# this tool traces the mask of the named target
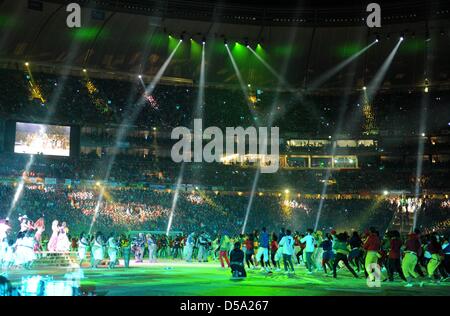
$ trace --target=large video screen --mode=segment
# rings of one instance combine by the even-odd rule
[[[16,122],[16,129],[14,153],[37,154],[60,156],[70,156],[70,126],[64,126],[41,124],[26,123]]]

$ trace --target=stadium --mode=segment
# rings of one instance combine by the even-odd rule
[[[450,63],[450,3],[442,0],[419,1],[413,0],[378,1],[374,7],[363,1],[290,1],[268,4],[256,1],[112,0],[92,1],[26,0],[0,0],[0,230],[1,294],[26,296],[77,295],[225,296],[450,295],[450,247]]]

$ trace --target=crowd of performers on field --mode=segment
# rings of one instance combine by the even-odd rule
[[[347,232],[337,233],[334,229],[327,233],[308,229],[305,234],[282,229],[277,233],[269,233],[266,228],[246,234],[231,236],[225,231],[213,238],[205,231],[193,232],[186,236],[179,234],[173,236],[139,233],[131,238],[125,234],[104,236],[101,232],[91,235],[82,233],[78,238],[69,238],[66,223],[59,224],[55,219],[52,224],[52,235],[45,246],[41,240],[45,227],[43,217],[33,222],[25,216],[20,216],[20,229],[14,242],[11,236],[9,220],[0,220],[0,261],[3,268],[18,267],[30,268],[33,262],[42,252],[66,253],[70,251],[77,254],[80,266],[95,268],[106,266],[112,269],[119,265],[119,258],[123,258],[123,267],[128,268],[132,255],[136,264],[144,262],[155,263],[159,259],[180,259],[189,262],[219,261],[222,268],[231,268],[233,278],[243,278],[247,276],[246,267],[251,270],[260,269],[268,273],[282,272],[282,264],[286,275],[295,274],[295,266],[304,265],[308,274],[323,273],[337,278],[339,270],[346,269],[357,279],[363,275],[371,281],[393,281],[396,275],[410,287],[416,284],[421,286],[426,281],[437,283],[447,279],[450,272],[450,249],[449,238],[435,234],[422,236],[417,229],[403,238],[398,231],[389,231],[382,238],[376,229],[372,227],[362,234],[355,231],[350,236]]]

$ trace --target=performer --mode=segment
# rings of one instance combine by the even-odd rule
[[[4,252],[2,264],[2,269],[7,270],[12,266],[14,265],[14,250],[15,244],[12,239],[7,241],[7,246]]]
[[[230,240],[226,233],[225,233],[220,237],[219,248],[219,259],[221,263],[221,267],[224,268],[225,268],[224,263],[224,258],[227,265],[229,267],[230,267],[230,263],[228,258],[228,254],[230,246]]]
[[[157,246],[155,237],[151,234],[149,234],[147,235],[147,239],[149,254],[149,262],[152,263],[156,262],[156,260]]]
[[[8,248],[8,242],[7,237],[9,229],[10,231],[9,219],[8,218],[0,220],[0,266],[3,262]]]
[[[20,233],[24,233],[32,228],[31,226],[30,228],[30,221],[27,215],[22,215],[18,217],[20,224]]]
[[[59,225],[58,227],[59,222],[56,220],[55,219],[52,223],[52,234],[50,240],[49,240],[47,248],[49,252],[56,252],[57,250],[58,235],[59,231]]]
[[[187,262],[191,262],[192,261],[193,247],[194,249],[195,239],[195,232],[192,232],[187,238],[186,242],[185,251],[185,258]]]
[[[124,235],[122,235],[121,240],[121,247],[122,253],[124,260],[124,264],[125,268],[129,268],[130,257],[131,249],[131,245],[129,239]]]
[[[35,243],[35,252],[43,250],[42,249],[41,241],[42,237],[42,234],[45,230],[45,223],[43,218],[41,217],[34,223],[35,235],[34,237],[36,242]]]
[[[205,232],[202,232],[199,237],[199,246],[198,261],[201,262],[207,262],[208,260],[209,243],[210,243],[209,235]]]
[[[139,233],[138,235],[133,242],[132,250],[135,256],[135,262],[137,263],[141,263],[143,262],[143,258],[145,246],[145,238],[143,234],[144,233]]]
[[[258,263],[261,262],[261,270],[266,270],[267,272],[270,271],[269,266],[268,268],[269,262],[269,257],[268,253],[269,245],[269,235],[266,230],[266,227],[263,227],[260,236],[260,241],[258,251],[256,255],[256,260]]]
[[[70,249],[71,243],[67,235],[68,231],[68,229],[66,223],[67,222],[63,222],[59,229],[58,237],[57,238],[56,251],[61,252],[68,252]]]
[[[83,260],[85,260],[87,251],[87,249],[89,246],[89,242],[84,233],[81,233],[80,238],[78,242],[78,255],[80,262],[79,260],[80,269],[82,266]]]
[[[379,252],[380,250],[381,242],[378,233],[374,227],[370,227],[370,231],[366,240],[364,244],[364,248],[367,252],[365,262],[365,269],[367,274],[371,281],[375,281],[375,277],[373,273],[372,274],[373,265],[378,263],[378,259],[380,256]]]
[[[119,248],[117,244],[116,239],[114,236],[115,235],[111,235],[107,242],[107,248],[109,260],[110,260],[108,266],[109,269],[113,269],[117,263],[117,255]]]
[[[336,256],[333,265],[333,278],[337,278],[337,272],[336,274],[337,267],[340,261],[342,261],[347,268],[353,275],[356,279],[357,278],[359,277],[350,265],[348,261],[349,248],[350,246],[348,242],[349,237],[345,231],[345,233],[341,233],[337,235],[337,239],[333,245],[333,248],[336,252]]]
[[[230,253],[230,265],[232,273],[232,279],[242,279],[246,277],[246,274],[244,262],[244,252],[240,249],[241,245],[239,241],[234,244],[234,248]]]
[[[26,269],[30,269],[31,265],[36,258],[34,250],[34,242],[35,244],[34,234],[31,230],[24,233],[23,238],[18,238],[16,242],[15,261],[14,260],[15,265],[22,265]]]
[[[413,285],[412,278],[417,279],[418,275],[415,270],[418,260],[418,258],[421,254],[422,250],[421,245],[418,234],[420,233],[417,229],[415,232],[408,235],[408,239],[405,243],[404,256],[401,267],[404,275],[408,282],[404,287],[412,287]],[[419,282],[419,286],[423,286],[423,282]]]
[[[294,254],[294,240],[292,236],[291,237],[291,232],[290,230],[286,230],[286,235],[280,240],[278,252],[282,251],[281,252],[283,258],[284,264],[285,274],[295,273],[294,270],[294,266],[292,262],[292,257]]]
[[[103,250],[104,244],[103,235],[99,232],[95,238],[94,241],[92,248],[92,255],[94,259],[93,262],[92,268],[96,269],[101,262],[103,261],[104,257],[104,248]]]

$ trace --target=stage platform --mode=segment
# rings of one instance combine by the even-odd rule
[[[395,295],[450,295],[450,281],[434,284],[426,281],[423,287],[415,286],[411,288],[405,288],[402,281],[388,282],[382,282],[380,288],[369,288],[362,273],[360,279],[355,279],[344,269],[338,272],[338,279],[334,279],[329,275],[319,272],[309,275],[303,266],[297,266],[295,276],[288,276],[279,271],[269,274],[256,270],[247,270],[248,276],[245,280],[235,281],[230,279],[231,274],[229,269],[221,269],[219,262],[201,263],[188,263],[174,260],[156,263],[137,263],[131,262],[130,268],[126,269],[120,266],[114,269],[102,267],[95,269],[83,267],[84,278],[80,280],[81,292],[91,292],[99,296],[127,296],[146,295],[159,296],[163,295],[214,296],[272,296],[276,295],[299,296],[369,295],[386,295],[390,296]],[[20,285],[22,277],[37,275],[45,276],[50,275],[56,280],[63,280],[66,273],[79,271],[77,267],[62,268],[58,267],[41,267],[30,270],[20,269],[13,269],[8,272],[8,277],[15,286]]]

